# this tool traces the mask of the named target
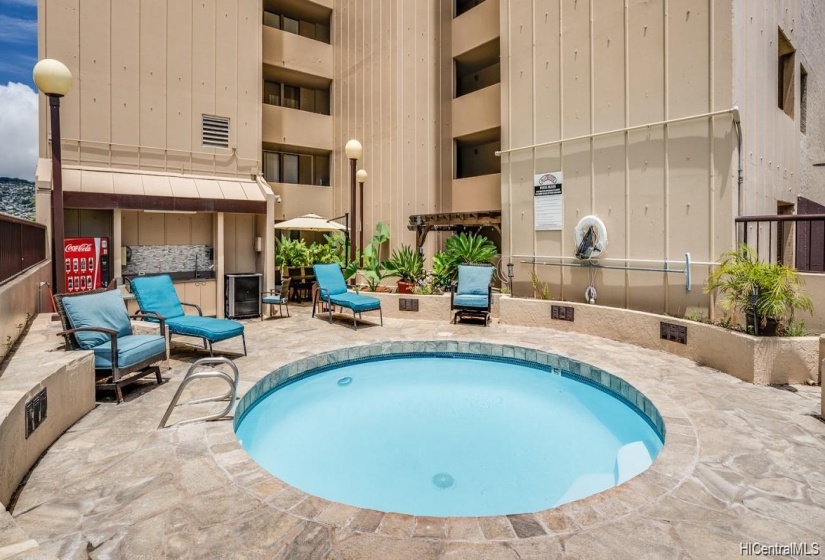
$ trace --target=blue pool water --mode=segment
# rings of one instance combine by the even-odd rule
[[[661,438],[637,412],[606,392],[559,374],[522,365],[467,358],[423,357],[393,359],[348,365],[313,375],[276,389],[247,410],[236,431],[242,445],[259,464],[280,479],[308,493],[353,506],[415,515],[438,516],[479,516],[534,512],[559,505],[608,489],[646,469],[662,448]]]

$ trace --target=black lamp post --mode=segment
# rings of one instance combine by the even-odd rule
[[[512,262],[508,262],[507,267],[507,271],[509,282],[508,282],[510,290],[510,295],[512,298],[513,294],[513,287],[514,269],[514,265]]]
[[[33,78],[39,90],[48,96],[50,109],[51,139],[52,169],[52,188],[51,207],[53,283],[56,293],[66,293],[64,216],[62,182],[61,139],[60,128],[60,99],[70,90],[72,83],[72,75],[68,68],[61,62],[51,59],[43,59],[36,64],[33,71]]]
[[[754,286],[752,289],[750,296],[750,305],[754,320],[754,335],[759,337],[759,318],[757,310],[759,296],[759,292],[758,287]]]

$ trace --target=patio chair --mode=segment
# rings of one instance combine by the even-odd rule
[[[383,315],[381,309],[381,303],[379,299],[348,291],[341,268],[338,264],[317,264],[313,266],[317,284],[317,299],[328,304],[329,314],[329,322],[332,323],[333,305],[351,309],[353,313],[353,324],[357,331],[357,323],[356,316],[360,320],[362,312],[378,310],[380,315],[381,326],[383,326]],[[315,316],[317,302],[313,300],[313,307],[312,316]]]
[[[213,356],[213,343],[241,336],[243,343],[243,355],[247,355],[243,324],[236,321],[203,316],[200,306],[180,301],[170,276],[166,275],[136,277],[132,280],[131,287],[142,314],[155,313],[165,320],[170,344],[172,334],[201,338],[205,349],[208,347],[211,356]],[[185,315],[184,306],[194,307],[199,315]]]
[[[494,270],[492,266],[484,265],[458,265],[458,281],[451,293],[451,311],[456,311],[452,321],[454,323],[466,317],[482,318],[484,321],[486,327],[490,318],[492,299],[492,290],[491,283]]]
[[[272,315],[273,306],[278,304],[279,314],[283,318],[282,306],[286,305],[287,317],[289,317],[289,292],[291,279],[287,277],[283,279],[280,289],[274,289],[268,292],[264,292],[262,295],[262,303],[270,305],[270,318]],[[261,315],[261,319],[263,322],[263,312]]]
[[[119,292],[101,289],[81,294],[57,294],[53,297],[64,330],[57,335],[65,337],[66,350],[90,350],[94,352],[94,366],[97,379],[96,386],[101,389],[114,389],[119,404],[124,401],[121,388],[153,373],[159,385],[163,382],[159,368],[156,364],[166,359],[165,320],[154,314],[135,315],[129,316],[122,296]],[[160,335],[132,334],[131,319],[142,319],[153,318],[159,323]]]

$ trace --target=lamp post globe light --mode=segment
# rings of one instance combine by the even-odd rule
[[[60,98],[70,91],[72,84],[72,75],[68,68],[61,62],[51,59],[43,59],[36,64],[33,70],[33,79],[39,90],[49,98],[51,133],[52,175],[53,188],[51,201],[52,241],[53,280],[56,293],[66,293],[64,239],[64,218],[62,180],[60,119]]]
[[[352,139],[345,144],[345,154],[350,161],[351,181],[350,211],[353,219],[350,224],[350,236],[351,240],[350,251],[350,262],[356,261],[355,250],[356,229],[357,215],[355,212],[356,200],[356,172],[357,162],[362,156],[363,152],[363,148],[361,144],[358,140]]]
[[[356,180],[359,186],[359,205],[360,203],[359,214],[360,227],[359,234],[360,260],[360,266],[363,267],[364,234],[364,183],[366,182],[368,175],[364,169],[359,169],[356,174]]]

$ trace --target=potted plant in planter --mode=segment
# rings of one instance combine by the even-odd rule
[[[398,276],[398,293],[405,294],[413,294],[413,289],[424,277],[424,264],[421,255],[409,245],[404,245],[398,249],[393,251],[390,259],[384,263],[386,276]]]
[[[813,311],[813,306],[810,298],[802,293],[803,281],[797,271],[785,265],[760,261],[756,252],[747,245],[740,245],[739,249],[725,254],[722,259],[718,268],[710,275],[705,289],[705,293],[718,288],[722,294],[720,305],[727,310],[736,310],[745,315],[748,325],[759,324],[759,335],[770,336],[780,333],[792,323],[795,310]]]

